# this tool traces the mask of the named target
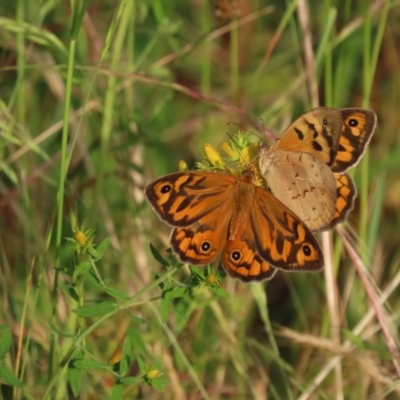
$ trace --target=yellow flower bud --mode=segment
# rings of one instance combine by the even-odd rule
[[[206,280],[206,284],[209,285],[213,285],[217,283],[218,281],[218,279],[216,275],[215,274],[211,274],[207,276]]]
[[[84,246],[87,244],[88,239],[86,235],[86,234],[81,231],[77,231],[76,233],[75,231],[74,237],[76,241],[79,245],[83,247]]]
[[[223,142],[221,145],[222,150],[229,156],[227,157],[229,157],[234,160],[237,160],[238,156],[236,152],[233,149],[230,143],[228,142]]]
[[[178,167],[179,171],[186,171],[188,170],[188,166],[186,162],[184,160],[180,160],[178,164]]]
[[[213,147],[213,146],[207,143],[205,144],[204,145],[204,150],[208,159],[212,165],[218,168],[224,168],[224,163],[221,157],[218,153]]]
[[[160,371],[156,369],[151,369],[147,372],[146,376],[150,379],[154,379],[156,378],[160,375]]]

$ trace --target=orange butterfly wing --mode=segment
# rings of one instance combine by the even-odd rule
[[[245,281],[258,280],[271,278],[275,271],[274,266],[290,270],[316,270],[323,266],[323,257],[315,238],[302,222],[288,209],[264,189],[254,186],[251,173],[245,173],[240,180],[230,175],[207,172],[183,172],[168,175],[153,182],[146,187],[145,195],[161,219],[175,227],[171,235],[171,246],[180,259],[195,265],[202,265],[214,262],[222,253],[222,264],[229,274]]]
[[[319,230],[322,230],[320,231],[333,229],[336,225],[346,220],[348,215],[352,210],[354,206],[356,195],[357,197],[357,190],[355,185],[351,177],[347,174],[334,174],[336,184],[337,192],[336,201],[335,212],[330,222]]]
[[[310,153],[329,166],[333,164],[338,150],[342,119],[341,113],[339,109],[328,107],[319,107],[308,112],[302,115],[285,130],[271,147],[271,153],[275,150],[285,150],[293,152]]]
[[[377,116],[373,111],[369,110],[354,108],[341,109],[342,119],[342,124],[338,150],[331,170],[336,173],[344,173],[351,167],[355,166],[359,161],[365,152],[367,145],[368,145],[375,130],[377,121]]]
[[[268,186],[277,198],[283,202],[303,220],[311,230],[316,231],[331,229],[337,224],[345,219],[353,207],[356,194],[356,189],[354,183],[348,175],[340,177],[334,173],[343,174],[351,167],[357,164],[363,154],[374,132],[376,124],[376,116],[373,111],[356,108],[341,109],[322,107],[307,112],[299,118],[279,136],[275,144],[269,148],[266,146],[260,150],[260,168]],[[312,160],[312,155],[318,159]]]
[[[260,258],[270,263],[274,267],[294,271],[312,271],[319,270],[323,265],[323,256],[317,241],[311,232],[297,216],[274,197],[271,193],[244,180],[240,184],[240,192],[252,194],[246,196],[245,200],[246,207],[242,207],[240,219],[230,223],[230,234],[224,251],[222,255],[222,263],[231,274],[239,273],[248,277],[253,275],[255,271],[261,270],[267,267],[259,262]],[[254,254],[261,258],[250,257],[250,254]],[[255,262],[253,269],[248,267]],[[269,269],[264,272],[269,274]]]

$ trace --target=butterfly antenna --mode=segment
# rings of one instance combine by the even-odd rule
[[[228,122],[228,125],[234,125],[240,128],[241,130],[249,132],[248,129],[239,124],[235,122]]]
[[[231,141],[234,141],[234,138],[231,133],[227,132],[226,133],[227,135]]]

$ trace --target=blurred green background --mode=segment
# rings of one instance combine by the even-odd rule
[[[270,1],[250,0],[190,1],[130,0],[74,1],[18,0],[0,3],[0,382],[3,398],[99,399],[104,398],[155,399],[399,399],[399,368],[389,347],[396,348],[399,327],[400,155],[400,9],[398,1]],[[203,144],[210,143],[216,148],[232,134],[246,129],[268,143],[297,117],[318,104],[339,107],[366,107],[378,114],[378,125],[366,156],[353,172],[360,196],[345,228],[371,275],[375,296],[384,295],[382,311],[386,316],[378,323],[370,306],[368,294],[338,236],[332,232],[333,251],[331,281],[322,274],[278,274],[268,283],[247,285],[226,276],[220,285],[231,297],[220,297],[202,280],[194,282],[186,265],[176,273],[176,259],[167,253],[170,228],[159,221],[143,198],[143,187],[156,177],[175,171],[183,158],[192,169],[195,161],[204,161]],[[149,242],[173,268],[167,270],[150,250]],[[336,308],[329,310],[329,296],[337,294]],[[76,232],[84,232],[90,241],[79,242]],[[96,244],[103,243],[98,253],[90,247],[91,239]],[[175,299],[165,293],[178,289]],[[381,331],[390,331],[393,343]]]

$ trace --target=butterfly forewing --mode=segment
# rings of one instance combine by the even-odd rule
[[[285,150],[293,152],[310,153],[329,166],[333,164],[338,150],[342,117],[339,109],[327,107],[321,107],[312,110],[301,116],[280,135],[275,143],[271,148],[272,152],[279,149]]]
[[[368,145],[375,130],[377,119],[376,115],[373,111],[369,110],[353,108],[347,108],[341,110],[343,122],[341,129],[341,134],[337,154],[334,163],[332,167],[332,171],[338,173],[344,173],[350,168],[356,165],[365,152],[367,145]]]
[[[188,226],[198,221],[203,217],[211,213],[218,208],[219,211],[229,212],[229,203],[232,187],[237,180],[234,176],[218,174],[210,172],[177,172],[158,179],[148,185],[145,190],[145,195],[147,199],[151,204],[154,210],[160,218],[171,226],[182,227]]]

